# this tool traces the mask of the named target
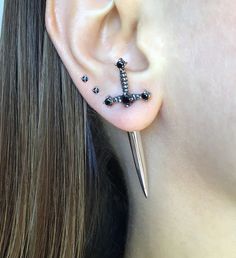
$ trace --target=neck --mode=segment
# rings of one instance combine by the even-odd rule
[[[128,141],[127,134],[122,132],[117,133],[117,129],[109,127],[109,135],[123,166],[127,179],[130,197],[130,225],[127,244],[127,258],[171,258],[186,257],[197,258],[201,257],[208,258],[220,258],[225,257],[230,258],[234,258],[236,254],[235,244],[236,238],[236,207],[232,192],[228,191],[224,188],[224,184],[220,184],[214,180],[214,174],[211,173],[211,168],[198,159],[196,159],[196,154],[190,152],[186,152],[186,146],[181,145],[180,141],[181,137],[175,135],[172,137],[170,132],[166,132],[166,128],[153,128],[145,130],[142,134],[144,148],[148,167],[149,181],[149,198],[145,199],[140,187],[133,163]]]

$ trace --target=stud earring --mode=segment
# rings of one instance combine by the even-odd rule
[[[143,93],[139,94],[133,94],[129,92],[129,87],[127,74],[125,68],[125,67],[127,64],[128,63],[121,58],[117,61],[116,65],[120,72],[120,77],[121,85],[123,93],[122,95],[114,97],[109,96],[104,100],[104,104],[108,106],[112,106],[115,103],[124,103],[122,104],[126,107],[130,107],[131,104],[137,100],[144,99],[142,100],[148,101],[151,97],[151,93],[146,90]]]
[[[98,94],[100,91],[98,87],[94,87],[93,89],[93,93]]]
[[[88,82],[89,79],[87,75],[85,75],[81,77],[81,79],[84,83]]]

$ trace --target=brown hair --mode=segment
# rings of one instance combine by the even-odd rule
[[[8,258],[19,257],[39,258],[46,257],[92,257],[110,258],[123,257],[126,239],[128,215],[128,207],[127,194],[120,166],[108,142],[96,113],[88,107],[73,84],[68,74],[58,56],[46,32],[44,21],[45,4],[46,0],[5,0],[4,14],[1,39],[0,72],[0,257]]]

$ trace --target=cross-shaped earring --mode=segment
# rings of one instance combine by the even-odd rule
[[[129,92],[128,78],[125,70],[125,66],[128,64],[121,58],[117,61],[116,65],[120,72],[120,78],[123,94],[118,96],[114,97],[109,96],[105,99],[104,104],[108,106],[112,106],[115,103],[121,103],[126,107],[130,107],[131,104],[137,100],[141,100],[148,101],[151,97],[151,93],[146,90],[144,90],[144,92],[140,94],[134,94]]]

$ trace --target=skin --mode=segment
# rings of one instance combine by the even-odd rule
[[[47,23],[47,27],[53,41],[76,85],[86,99],[104,118],[104,124],[125,171],[130,196],[131,214],[126,258],[236,258],[236,160],[235,156],[236,140],[236,2],[229,0],[193,0],[189,1],[153,0],[142,1],[128,0],[112,1],[117,10],[109,7],[110,16],[103,28],[103,33],[96,40],[97,52],[92,53],[92,63],[99,60],[98,69],[107,69],[108,83],[104,83],[104,90],[119,89],[114,82],[118,83],[117,70],[105,64],[119,56],[124,56],[129,60],[128,75],[132,85],[146,83],[154,96],[150,104],[139,103],[128,111],[118,107],[114,110],[101,109],[94,95],[86,93],[76,78],[75,71],[82,73],[85,66],[81,63],[75,69],[59,46],[60,42],[66,49],[68,45],[60,38],[60,32],[53,30],[55,21],[52,14],[55,9],[52,1],[48,1]],[[142,129],[142,136],[149,177],[149,199],[145,199],[140,188],[133,163],[126,132],[122,130]],[[93,8],[108,7],[111,1],[88,1]],[[87,70],[91,72],[91,81],[100,81],[99,73],[92,70],[88,61]],[[63,15],[57,19],[63,25],[68,17]],[[116,116],[127,118],[131,114],[128,120],[119,120]],[[142,119],[137,122],[137,109]],[[57,0],[57,5],[67,1]],[[116,35],[111,34],[116,29]]]

